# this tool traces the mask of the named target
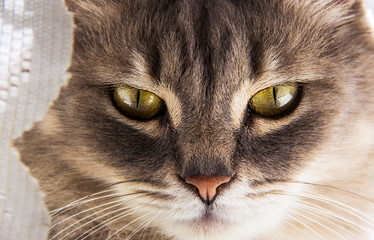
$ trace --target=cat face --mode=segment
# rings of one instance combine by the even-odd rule
[[[84,0],[67,2],[75,16],[74,48],[70,70],[72,76],[43,121],[26,133],[18,144],[23,160],[40,182],[42,188],[47,194],[47,204],[51,211],[54,222],[50,238],[89,236],[94,238],[105,237],[161,236],[180,239],[273,239],[277,233],[289,240],[322,237],[333,239],[367,234],[373,223],[362,211],[372,211],[373,203],[368,198],[373,190],[370,181],[374,164],[370,162],[373,151],[373,79],[374,47],[372,37],[364,21],[364,12],[360,2],[351,1],[195,1],[119,1]],[[132,114],[120,104],[140,104],[145,93],[161,99],[156,113],[144,118]],[[66,205],[82,196],[81,202]],[[90,220],[85,226],[81,219]]]

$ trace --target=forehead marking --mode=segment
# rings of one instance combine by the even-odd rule
[[[159,81],[153,78],[149,72],[146,67],[146,60],[139,54],[133,53],[134,58],[133,61],[136,71],[136,79],[135,77],[136,82],[130,80],[132,84],[138,88],[148,91],[152,92],[158,96],[165,102],[168,112],[170,115],[171,121],[174,127],[176,127],[180,124],[181,120],[182,111],[182,107],[181,103],[179,99],[172,89]]]
[[[240,85],[238,90],[233,94],[233,97],[231,103],[231,114],[232,122],[236,129],[239,129],[240,127],[245,114],[247,113],[247,106],[250,99],[251,93],[251,85],[249,81],[245,81]]]
[[[164,100],[169,114],[171,119],[171,122],[174,128],[176,128],[179,126],[182,119],[182,105],[179,99],[176,94],[172,91],[172,89],[165,86],[161,85],[159,89],[159,97],[160,97]]]
[[[231,114],[232,122],[236,128],[240,128],[241,125],[244,118],[244,114],[247,114],[248,105],[251,98],[258,92],[269,87],[282,83],[277,81],[271,80],[264,80],[252,81],[248,79],[248,80],[243,81],[236,92],[234,92],[231,102]]]
[[[129,86],[135,88],[147,91],[153,93],[159,97],[163,100],[166,106],[171,119],[170,119],[174,128],[178,127],[181,121],[182,117],[182,105],[177,95],[173,92],[172,88],[165,83],[163,83],[153,77],[150,73],[147,68],[146,60],[139,54],[133,51],[132,58],[133,68],[131,72],[126,74],[117,73],[121,76],[115,74],[109,79],[118,79],[115,81],[109,81],[119,86],[124,84]],[[125,120],[125,122],[130,125],[146,134],[153,136],[158,136],[156,128],[157,130],[160,126],[153,119],[145,123],[132,120],[132,119]]]

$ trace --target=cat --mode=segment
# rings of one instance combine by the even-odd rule
[[[373,175],[374,171],[374,48],[373,33],[367,22],[363,3],[358,0],[76,0],[66,0],[66,5],[74,15],[74,46],[69,70],[71,77],[43,119],[15,142],[24,163],[38,180],[46,196],[45,201],[52,217],[49,239],[233,239],[237,240],[302,239],[369,239],[374,223]]]

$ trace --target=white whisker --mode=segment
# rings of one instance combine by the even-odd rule
[[[292,214],[287,214],[288,217],[294,221],[305,227],[306,229],[310,230],[310,231],[323,239],[325,239],[324,238],[307,224],[303,222],[299,219],[294,216],[290,215]],[[310,237],[310,234],[305,233],[304,231],[291,223],[287,221],[283,221],[288,225],[289,225],[300,232],[301,233],[306,237],[311,240],[315,240],[315,239]],[[275,201],[269,198],[266,199],[268,199],[274,203],[279,205],[281,207],[287,210],[287,211],[291,211],[290,210],[281,204],[277,201]]]
[[[76,240],[86,235],[86,236],[80,240],[83,240],[87,238],[96,232],[109,225],[123,218],[133,214],[136,213],[136,209],[140,208],[141,207],[137,207],[135,208],[125,208],[129,210],[124,212],[123,212],[112,217],[104,221],[88,230],[80,235]],[[123,208],[122,210],[124,210]],[[89,234],[87,235],[85,234]]]
[[[326,218],[324,218],[320,215],[316,214],[315,212],[311,211],[300,204],[295,204],[301,208],[298,209],[301,209],[305,212],[313,216],[323,220],[331,224],[339,227],[340,226],[331,221]],[[338,233],[338,232],[324,224],[323,224],[304,215],[303,216],[303,217],[327,229],[332,232],[338,236],[343,239],[347,239],[342,235]],[[341,224],[340,227],[342,227]],[[346,230],[345,228],[344,230]]]
[[[70,219],[82,214],[108,205],[115,204],[115,205],[109,207],[101,210],[81,219],[77,222],[75,224],[79,223],[81,221],[86,219],[91,216],[101,212],[105,211],[109,209],[123,204],[123,200],[117,200],[112,202],[111,202],[96,206],[82,211],[68,217],[58,222],[50,227],[51,228],[53,228],[58,225]],[[116,204],[114,203],[119,203],[117,202],[121,202],[120,204]]]
[[[158,236],[158,235],[160,231],[160,229],[156,229],[155,227],[152,231],[153,232],[149,235],[152,236],[152,239],[149,240],[154,240],[156,236],[157,238],[157,240],[158,240],[160,236]]]
[[[345,225],[347,225],[357,231],[363,230],[369,232],[370,230],[359,225],[352,221],[348,219],[321,206],[316,205],[306,201],[301,200],[297,200],[302,203],[294,203],[297,205],[307,210],[317,212],[335,220]],[[348,231],[344,226],[331,222],[333,224],[339,226],[345,230],[346,231]]]
[[[373,222],[374,222],[373,218],[366,214],[350,206],[338,201],[322,195],[314,193],[306,192],[299,193],[291,192],[285,192],[281,191],[283,192],[274,192],[270,193],[270,194],[291,196],[314,200],[334,206],[334,207],[343,211],[361,220],[367,224],[371,227],[374,227]]]
[[[286,224],[290,226],[296,230],[300,232],[306,237],[311,240],[312,240],[314,239],[310,238],[309,234],[307,234],[301,229],[291,223],[287,221],[282,221]],[[296,221],[304,226],[304,224],[300,221],[302,220],[299,220],[292,216],[288,215],[288,217],[292,218],[295,222]]]
[[[105,239],[108,240],[112,237],[117,234],[121,231],[129,226],[134,223],[141,219],[150,214],[150,213],[143,215],[133,220],[129,223],[122,227],[112,234],[107,238]]]
[[[152,218],[146,222],[137,227],[125,240],[129,240],[137,233],[141,230],[144,230],[141,232],[145,232],[144,231],[152,221],[154,221],[157,217],[161,215],[160,213],[159,215],[157,215]]]
[[[66,208],[74,206],[80,202],[81,202],[86,199],[94,196],[102,194],[107,192],[116,191],[113,189],[109,189],[111,190],[107,190],[103,191],[93,194],[83,197],[68,204],[63,207],[50,211],[50,214],[52,217],[57,215],[58,214],[62,214],[58,212]]]
[[[278,235],[276,231],[274,230],[271,231],[273,237],[275,238],[273,239],[280,240]]]
[[[329,198],[329,197],[314,193],[310,193],[304,192],[306,193],[298,196],[302,197],[317,200],[321,202],[323,202],[333,204],[331,203],[336,204],[335,207],[348,213],[354,216],[363,221],[367,224],[372,227],[374,227],[373,223],[374,219],[368,215],[350,206],[336,200]]]
[[[319,238],[324,239],[325,239],[321,234],[316,231],[311,227],[305,223],[304,223],[300,220],[296,218],[291,215],[289,215],[289,217],[301,224],[309,230],[318,236]],[[310,221],[312,219],[309,219],[301,214],[297,213],[296,211],[288,210],[289,212],[293,213],[293,214]],[[305,235],[309,238],[308,236],[310,235]]]
[[[80,229],[85,226],[97,220],[102,218],[119,211],[124,211],[122,210],[128,209],[128,207],[124,207],[116,210],[97,217],[83,224],[76,228],[64,235],[61,239],[63,239]],[[57,234],[53,236],[50,240],[52,240],[63,232],[75,225],[82,221],[84,219],[82,219],[69,226],[64,229]],[[96,214],[93,214],[89,216],[92,216]],[[87,218],[86,216],[85,220]]]
[[[313,216],[328,222],[331,226],[335,226],[357,236],[357,232],[364,230],[366,232],[370,232],[370,229],[356,223],[355,221],[348,219],[334,211],[334,213],[331,208],[326,208],[301,199],[308,199],[316,201],[327,204],[334,207],[336,210],[340,210],[351,215],[372,227],[374,225],[368,220],[372,221],[371,217],[355,208],[326,196],[321,195],[316,193],[307,192],[297,193],[293,192],[287,193],[289,192],[280,191],[282,192],[273,192],[270,194],[293,196],[298,198],[294,204],[304,211]],[[336,231],[328,226],[312,219],[305,215],[301,215],[297,212],[293,212],[304,218],[310,222],[318,225],[328,230],[337,236],[342,239],[346,239],[340,232]],[[343,226],[347,226],[352,230],[350,230]],[[330,220],[333,218],[334,222]],[[340,225],[337,223],[338,221]]]
[[[82,225],[81,225],[63,236],[61,239],[63,239],[69,235],[73,233],[79,229],[97,220],[119,211],[123,210],[126,208],[122,208],[116,210],[100,216],[96,218],[95,218],[88,222]],[[50,240],[52,240],[63,232],[80,222],[89,217],[90,217],[97,214],[95,213],[92,214],[76,222],[62,230],[53,236]],[[119,205],[123,205],[127,203],[140,197],[144,196],[146,195],[142,195],[142,196],[138,196],[131,199],[122,203],[118,204]],[[112,208],[114,206],[112,206],[108,208]],[[102,212],[101,210],[100,212]]]
[[[53,239],[64,232],[70,228],[71,228],[83,221],[93,216],[98,214],[99,213],[106,211],[112,208],[114,208],[120,206],[124,204],[122,201],[121,203],[117,204],[114,205],[93,213],[81,219],[80,219],[72,224],[66,227],[54,235],[51,239],[51,240]],[[54,225],[52,226],[54,227],[58,224],[60,224],[60,222]],[[68,218],[72,218],[74,216],[72,216]],[[120,199],[119,202],[121,201]],[[80,214],[75,214],[78,215]],[[96,206],[95,208],[97,208]]]

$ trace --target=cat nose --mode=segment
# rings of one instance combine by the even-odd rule
[[[201,199],[207,204],[211,204],[214,200],[217,194],[217,189],[218,187],[231,181],[232,177],[232,176],[223,175],[219,176],[213,176],[215,175],[210,176],[202,175],[195,175],[197,176],[192,176],[184,178],[184,181],[188,184],[190,184],[194,186],[198,189]]]

